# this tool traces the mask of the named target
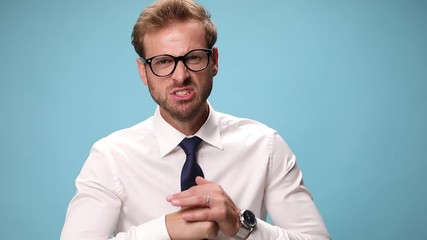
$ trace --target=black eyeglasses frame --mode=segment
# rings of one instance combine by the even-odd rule
[[[150,69],[153,74],[159,77],[164,77],[168,76],[174,72],[179,61],[182,61],[186,68],[191,71],[194,72],[199,72],[205,70],[209,65],[211,55],[214,49],[210,49],[201,48],[197,49],[193,49],[181,56],[177,56],[177,57],[167,54],[162,54],[158,55],[145,59],[144,57],[140,57],[142,63],[150,65]],[[195,51],[199,51],[201,50],[206,52],[208,56],[208,60],[205,67],[201,69],[197,70],[194,70],[187,66],[185,59],[188,55],[189,54]],[[162,75],[157,74],[153,69],[151,64],[153,59],[157,57],[160,57],[163,56],[171,57],[175,62],[174,66],[170,73]]]

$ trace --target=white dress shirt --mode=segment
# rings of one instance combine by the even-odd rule
[[[180,172],[186,157],[184,152],[178,145],[186,136],[169,125],[161,116],[157,107],[154,116],[130,128],[118,131],[95,143],[76,181],[77,193],[70,202],[61,236],[61,240],[104,240],[108,239],[147,240],[157,240],[170,239],[165,224],[165,215],[180,210],[166,200],[166,196],[180,191]],[[203,140],[197,154],[198,162],[203,170],[206,179],[221,185],[238,207],[252,210],[258,218],[258,224],[249,239],[269,240],[289,239],[329,239],[328,232],[310,194],[303,184],[302,174],[296,163],[295,156],[277,132],[256,121],[239,118],[217,112],[210,105],[210,113],[206,122],[195,135]],[[217,239],[230,239],[220,232]],[[268,213],[274,225],[265,221]]]

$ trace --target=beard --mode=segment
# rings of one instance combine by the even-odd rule
[[[147,79],[147,84],[150,94],[153,99],[170,117],[179,121],[184,122],[189,121],[195,118],[205,105],[208,98],[212,90],[213,84],[213,79],[212,77],[203,81],[203,83],[201,86],[197,85],[192,79],[186,79],[183,83],[179,85],[175,83],[168,87],[162,92],[152,84],[151,79]],[[186,86],[192,86],[193,88],[198,90],[195,98],[189,101],[185,100],[177,102],[171,100],[169,94],[173,88],[184,87]],[[157,81],[158,79],[153,80]]]

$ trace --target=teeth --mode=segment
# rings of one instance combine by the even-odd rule
[[[189,93],[189,91],[185,90],[180,90],[182,91],[177,91],[175,94],[179,96],[182,96],[190,94]]]

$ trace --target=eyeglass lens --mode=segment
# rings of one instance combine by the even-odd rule
[[[162,55],[154,57],[151,61],[150,66],[153,72],[154,73],[159,76],[166,76],[170,74],[174,71],[179,60],[183,60],[186,67],[190,70],[195,72],[203,70],[207,67],[209,60],[209,51],[199,49],[188,52],[186,55],[179,57],[175,57],[168,55]]]

